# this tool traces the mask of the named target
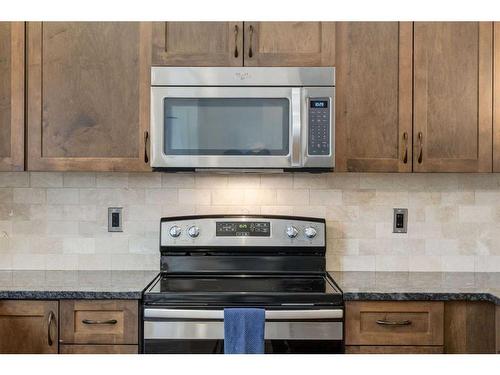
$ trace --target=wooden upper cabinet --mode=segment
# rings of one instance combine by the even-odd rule
[[[152,64],[162,66],[243,66],[243,22],[154,22],[153,27],[153,52]]]
[[[27,122],[28,135],[27,170],[54,170],[133,171],[150,170],[146,160],[146,133],[149,129],[149,102],[151,46],[151,24],[126,22],[29,22],[27,30],[28,51]]]
[[[20,22],[0,22],[0,171],[22,171],[24,168],[24,23]]]
[[[244,66],[335,66],[335,23],[331,22],[244,22],[244,45],[245,49],[244,60]]]
[[[339,22],[336,27],[336,170],[341,171],[370,172],[411,172],[412,166],[412,22]]]
[[[493,52],[493,30],[492,23],[486,22],[415,22],[414,30],[414,171],[421,172],[492,172],[492,74]]]
[[[23,301],[5,300],[0,302],[0,353],[21,354],[54,354],[58,353],[58,301]]]

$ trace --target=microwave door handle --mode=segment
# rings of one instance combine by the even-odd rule
[[[291,101],[292,113],[291,136],[292,140],[291,151],[291,167],[301,167],[301,108],[302,104],[301,101],[302,99],[301,88],[292,88],[292,96]]]

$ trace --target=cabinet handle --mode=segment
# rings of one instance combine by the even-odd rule
[[[50,311],[48,317],[48,331],[47,333],[48,345],[51,346],[53,345],[53,342],[51,334],[51,328],[53,321],[54,323],[55,315],[53,311]]]
[[[238,40],[239,29],[238,25],[235,25],[234,30],[234,41],[235,45],[234,56],[236,58],[239,56],[237,40]]]
[[[94,320],[84,319],[83,318],[82,323],[87,324],[113,324],[111,325],[117,324],[117,320],[116,319],[104,320],[103,321],[99,320]]]
[[[408,134],[409,133],[405,132],[403,134],[403,139],[405,146],[403,155],[402,160],[404,164],[407,164],[408,158]]]
[[[254,30],[253,25],[250,25],[249,28],[249,49],[248,54],[249,58],[252,58],[253,56],[252,44],[253,38],[253,32]]]
[[[418,158],[418,163],[420,164],[422,163],[423,155],[423,133],[421,132],[418,133],[419,146],[420,148]]]
[[[149,162],[148,151],[147,145],[148,146],[149,133],[150,132],[146,131],[144,133],[144,142],[145,146],[144,155],[144,162],[147,163]]]
[[[411,325],[411,321],[410,320],[394,321],[388,320],[382,319],[384,320],[376,320],[376,323],[380,325],[391,326],[404,326]]]

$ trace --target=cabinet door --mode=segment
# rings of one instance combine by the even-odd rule
[[[23,354],[54,354],[58,352],[58,301],[22,301],[4,300],[0,302],[0,353]]]
[[[27,170],[50,170],[133,171],[148,170],[146,147],[149,118],[150,67],[151,45],[151,25],[146,23],[118,22],[29,22],[27,31],[28,55],[28,109],[27,113],[28,133]]]
[[[153,65],[174,66],[243,66],[243,22],[154,22],[153,27]]]
[[[331,22],[244,22],[244,43],[245,49],[244,66],[334,66],[335,60],[335,24]]]
[[[24,23],[20,22],[0,22],[0,171],[22,171],[24,168]]]
[[[492,24],[487,22],[415,22],[414,28],[414,171],[421,172],[492,172],[492,56],[493,34]]]
[[[340,171],[373,172],[412,172],[412,40],[412,22],[341,22],[336,24],[336,169]]]
[[[444,339],[445,353],[452,354],[488,354],[495,353],[495,310],[496,306],[492,303],[483,301],[449,301],[445,303],[444,316]]]

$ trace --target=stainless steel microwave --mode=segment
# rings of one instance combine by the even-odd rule
[[[178,171],[214,169],[218,170],[261,171],[310,171],[315,172],[332,171],[334,167],[334,113],[335,69],[322,67],[301,68],[279,67],[153,67],[151,79],[151,165],[154,170]]]

